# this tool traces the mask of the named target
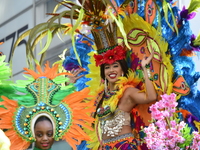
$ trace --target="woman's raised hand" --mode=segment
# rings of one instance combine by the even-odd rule
[[[86,70],[83,69],[81,68],[78,69],[73,69],[69,72],[74,75],[72,76],[68,75],[67,77],[69,78],[69,82],[67,83],[76,83],[76,81],[80,78],[84,76],[85,75],[82,75],[78,76],[78,74]]]
[[[141,62],[142,69],[145,69],[147,65],[149,65],[154,55],[154,50],[152,47],[153,50],[148,58],[147,56],[146,58],[146,54],[145,53]]]

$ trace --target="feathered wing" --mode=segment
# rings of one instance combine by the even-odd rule
[[[10,139],[11,143],[10,149],[12,150],[27,149],[31,143],[27,141],[18,135],[14,125],[13,124],[13,116],[15,116],[15,113],[18,107],[18,105],[17,101],[8,99],[7,97],[3,96],[1,98],[5,101],[0,102],[0,104],[7,108],[0,108],[0,128],[3,129],[8,130],[5,133],[8,138]]]
[[[95,111],[94,103],[94,99],[89,102],[83,102],[83,99],[87,99],[92,97],[89,95],[89,90],[90,89],[86,88],[81,91],[73,93],[66,97],[63,101],[65,103],[70,107],[72,115],[72,124],[69,129],[62,138],[62,139],[67,141],[71,147],[75,150],[76,149],[76,145],[78,145],[84,140],[89,141],[91,140],[89,136],[83,131],[82,127],[86,128],[93,131],[93,130],[91,127],[91,125],[94,121],[94,119],[88,115]]]
[[[173,67],[171,63],[170,56],[165,53],[168,51],[168,45],[166,41],[161,37],[161,33],[157,33],[159,32],[150,24],[137,14],[131,14],[128,16],[124,16],[123,23],[126,28],[125,29],[127,36],[128,42],[130,46],[132,49],[130,56],[132,60],[130,64],[131,69],[136,72],[142,77],[143,76],[141,67],[140,62],[143,58],[144,56],[144,52],[148,57],[152,51],[153,48],[154,50],[154,55],[153,59],[151,63],[151,67],[153,80],[155,87],[158,93],[158,95],[162,94],[163,93],[171,93],[172,91],[172,84]],[[148,107],[152,104],[144,104],[140,105],[136,105],[138,106],[134,109],[138,109],[138,113],[142,120],[144,120],[145,124],[148,125],[151,118],[151,114],[148,111]],[[119,36],[119,38],[123,38],[121,37]],[[159,95],[158,97],[159,100]]]

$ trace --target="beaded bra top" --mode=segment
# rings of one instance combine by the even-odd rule
[[[110,107],[108,105],[103,108],[102,107],[97,110],[97,114],[99,118],[100,124],[101,130],[102,128],[102,133],[107,135],[108,136],[114,137],[114,136],[118,135],[121,131],[124,125],[129,125],[130,127],[130,113],[126,112],[123,111],[117,108],[113,114],[110,110]]]
[[[118,108],[113,112],[111,110],[109,105],[105,105],[104,107],[99,107],[97,110],[97,115],[99,119],[100,123],[100,126],[102,130],[102,133],[107,135],[108,136],[114,137],[114,136],[118,135],[121,131],[124,125],[130,125],[130,113],[126,112],[123,111]],[[116,95],[119,90],[114,90],[116,91],[109,92],[105,94],[104,101],[109,101],[112,96]]]

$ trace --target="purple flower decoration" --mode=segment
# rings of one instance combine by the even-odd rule
[[[194,116],[191,114],[190,113],[187,117],[187,121],[192,127],[193,125],[194,131],[195,129],[197,132],[198,128],[197,130],[195,123],[194,125],[194,121],[200,122],[199,121],[199,119],[195,116]]]
[[[195,46],[193,43],[193,42],[196,38],[197,37],[193,34],[192,34],[190,39],[191,43],[190,41],[190,46],[191,46],[193,51],[200,51],[200,47],[199,46]]]
[[[186,117],[188,117],[187,121],[190,123],[193,123],[194,119],[195,121],[199,121],[198,118],[190,114]]]
[[[173,3],[173,0],[167,0],[168,3]]]
[[[184,5],[183,8],[181,12],[180,13],[181,18],[183,18],[187,20],[193,19],[196,15],[196,13],[194,12],[190,13],[189,14],[188,9],[184,8],[186,7]]]

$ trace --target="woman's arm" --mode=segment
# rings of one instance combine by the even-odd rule
[[[145,93],[146,101],[150,102],[153,101],[155,101],[157,98],[157,96],[155,88],[151,80],[149,79],[150,77],[148,74],[150,74],[150,70],[149,73],[148,73],[148,69],[144,68],[146,69],[143,69],[143,72],[145,81],[146,95]]]
[[[138,89],[134,88],[128,88],[127,91],[126,91],[132,101],[136,104],[140,104],[149,103],[156,100],[157,98],[157,96],[156,91],[152,82],[149,78],[150,78],[150,72],[149,68],[145,67],[148,65],[149,65],[149,64],[153,57],[154,53],[154,50],[148,58],[147,59],[145,54],[144,57],[141,62],[142,67],[143,71],[144,78],[145,82],[146,93],[140,93],[140,91]]]

